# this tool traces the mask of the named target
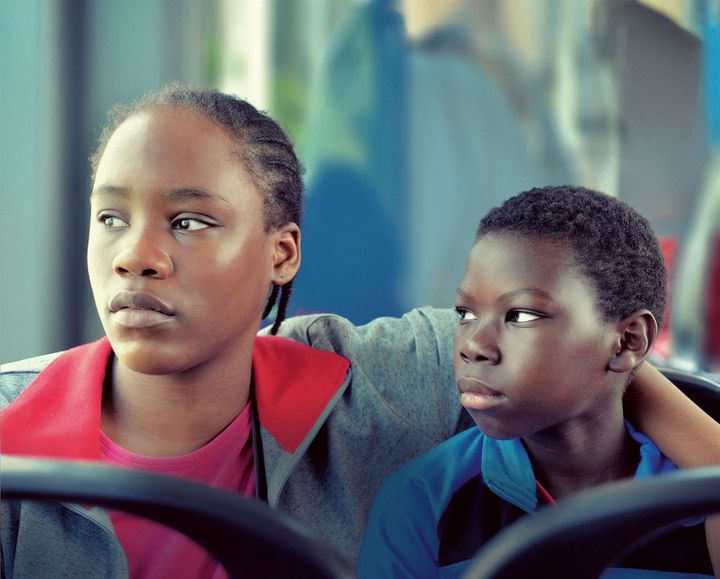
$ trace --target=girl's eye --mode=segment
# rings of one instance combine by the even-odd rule
[[[455,307],[456,311],[460,317],[460,322],[467,322],[472,321],[478,318],[469,310],[465,308],[459,307]]]
[[[524,323],[531,322],[544,317],[538,314],[526,311],[520,310],[513,310],[507,313],[506,320],[507,322]]]
[[[185,231],[194,231],[204,229],[209,227],[210,225],[207,223],[198,219],[192,218],[182,218],[174,221],[172,225],[174,229]]]
[[[116,229],[128,227],[128,223],[123,220],[117,216],[108,214],[102,214],[98,216],[98,220],[108,229]]]

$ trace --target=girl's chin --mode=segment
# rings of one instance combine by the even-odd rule
[[[122,341],[116,344],[111,341],[114,353],[119,363],[134,372],[150,375],[165,375],[178,374],[195,365],[186,354],[171,351],[167,344],[137,344],[137,342],[129,343]]]

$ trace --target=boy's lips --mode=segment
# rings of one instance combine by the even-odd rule
[[[502,402],[507,399],[507,395],[486,385],[477,379],[465,377],[460,377],[457,381],[457,386],[460,392],[460,399],[462,406],[469,410],[485,410],[494,406]]]

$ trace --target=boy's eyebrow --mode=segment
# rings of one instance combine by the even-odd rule
[[[161,195],[169,200],[184,199],[206,199],[213,200],[226,205],[230,205],[229,201],[221,195],[199,188],[191,187],[168,190]],[[108,185],[102,185],[93,189],[90,195],[91,199],[96,196],[102,194],[125,197],[129,196],[129,189],[123,187]]]
[[[536,295],[552,301],[555,301],[550,294],[539,289],[531,287],[526,288],[520,288],[503,294],[495,301],[504,301],[519,294],[528,293]],[[472,301],[472,296],[461,288],[458,288],[456,294],[465,301]]]
[[[461,298],[465,301],[469,301],[471,300],[471,296],[460,288],[459,287],[456,291],[457,296]]]

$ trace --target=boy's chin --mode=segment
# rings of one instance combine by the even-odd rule
[[[480,429],[483,434],[487,437],[497,440],[510,440],[519,438],[523,435],[517,434],[511,434],[503,432],[488,432],[482,429]]]
[[[496,424],[476,416],[472,411],[468,411],[471,415],[478,429],[487,437],[499,440],[508,440],[518,438],[524,435],[524,432],[520,432],[510,429],[508,429],[506,424]]]

